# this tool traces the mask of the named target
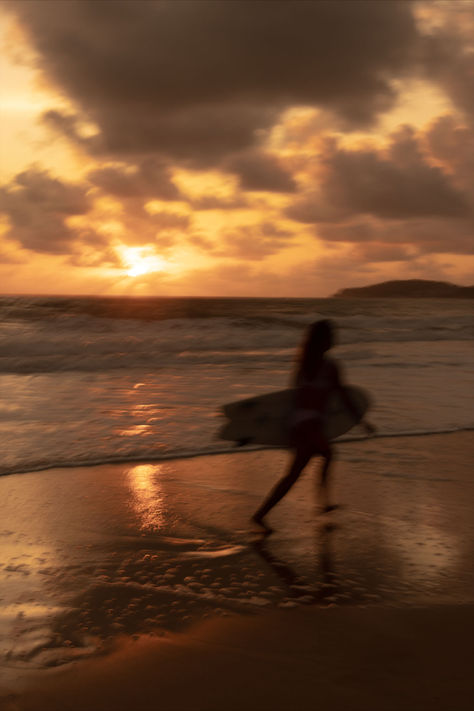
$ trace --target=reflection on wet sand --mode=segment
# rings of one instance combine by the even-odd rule
[[[338,589],[337,577],[334,571],[334,559],[332,553],[332,534],[336,529],[336,525],[332,523],[324,523],[316,527],[315,538],[315,556],[316,566],[315,571],[312,575],[306,574],[298,574],[289,562],[283,560],[272,552],[269,538],[265,536],[261,537],[252,544],[255,551],[271,569],[286,587],[288,596],[304,603],[316,603],[320,604],[325,601],[332,602],[327,598],[332,598]]]
[[[0,564],[4,613],[0,625],[5,637],[0,649],[9,654],[8,664],[55,664],[102,647],[119,635],[158,634],[172,630],[183,630],[204,617],[306,605],[416,605],[472,601],[474,534],[470,497],[473,483],[466,453],[469,446],[465,437],[436,438],[437,469],[424,463],[419,439],[396,444],[376,443],[361,445],[346,450],[355,460],[338,460],[338,499],[347,505],[326,517],[315,515],[312,476],[303,477],[290,497],[272,512],[276,533],[257,543],[245,526],[260,497],[284,465],[285,453],[261,452],[155,464],[121,465],[62,470],[0,479],[1,534],[4,556]],[[456,440],[464,455],[456,466],[457,483],[439,479],[453,459]],[[406,455],[411,452],[411,478],[384,477],[384,471],[406,473]],[[434,477],[429,486],[416,478],[430,471]],[[396,456],[404,449],[405,462]],[[370,459],[372,466],[369,474],[365,463]]]
[[[132,467],[128,470],[128,482],[130,487],[131,497],[131,503],[135,511],[141,522],[141,530],[153,531],[159,530],[163,527],[165,520],[165,511],[164,498],[159,479],[161,467],[159,464],[143,464]]]

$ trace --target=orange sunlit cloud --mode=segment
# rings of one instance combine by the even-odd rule
[[[127,271],[127,275],[131,277],[135,277],[156,272],[165,271],[169,270],[169,265],[166,260],[156,255],[151,247],[131,247],[121,246],[116,248]]]

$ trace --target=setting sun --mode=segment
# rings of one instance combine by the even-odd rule
[[[164,271],[167,266],[166,260],[161,257],[154,254],[152,248],[148,247],[129,247],[121,246],[118,250],[121,259],[127,271],[127,275],[131,277],[135,277],[154,272]]]

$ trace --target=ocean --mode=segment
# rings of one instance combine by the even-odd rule
[[[229,451],[229,445],[215,437],[222,422],[221,404],[288,386],[299,344],[309,323],[321,318],[333,318],[338,333],[333,355],[340,363],[347,382],[368,389],[375,403],[370,415],[379,437],[452,431],[474,428],[472,359],[474,334],[472,301],[457,299],[360,299],[48,297],[13,296],[0,298],[0,475],[63,467],[129,461],[155,461]],[[356,428],[348,436],[360,436]]]

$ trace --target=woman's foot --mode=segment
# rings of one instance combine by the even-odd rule
[[[334,504],[332,505],[327,505],[322,507],[321,512],[322,513],[329,513],[338,509],[341,508],[340,505]]]
[[[256,514],[251,518],[252,523],[253,523],[258,526],[261,532],[267,535],[271,534],[274,530],[262,520],[264,519]]]

